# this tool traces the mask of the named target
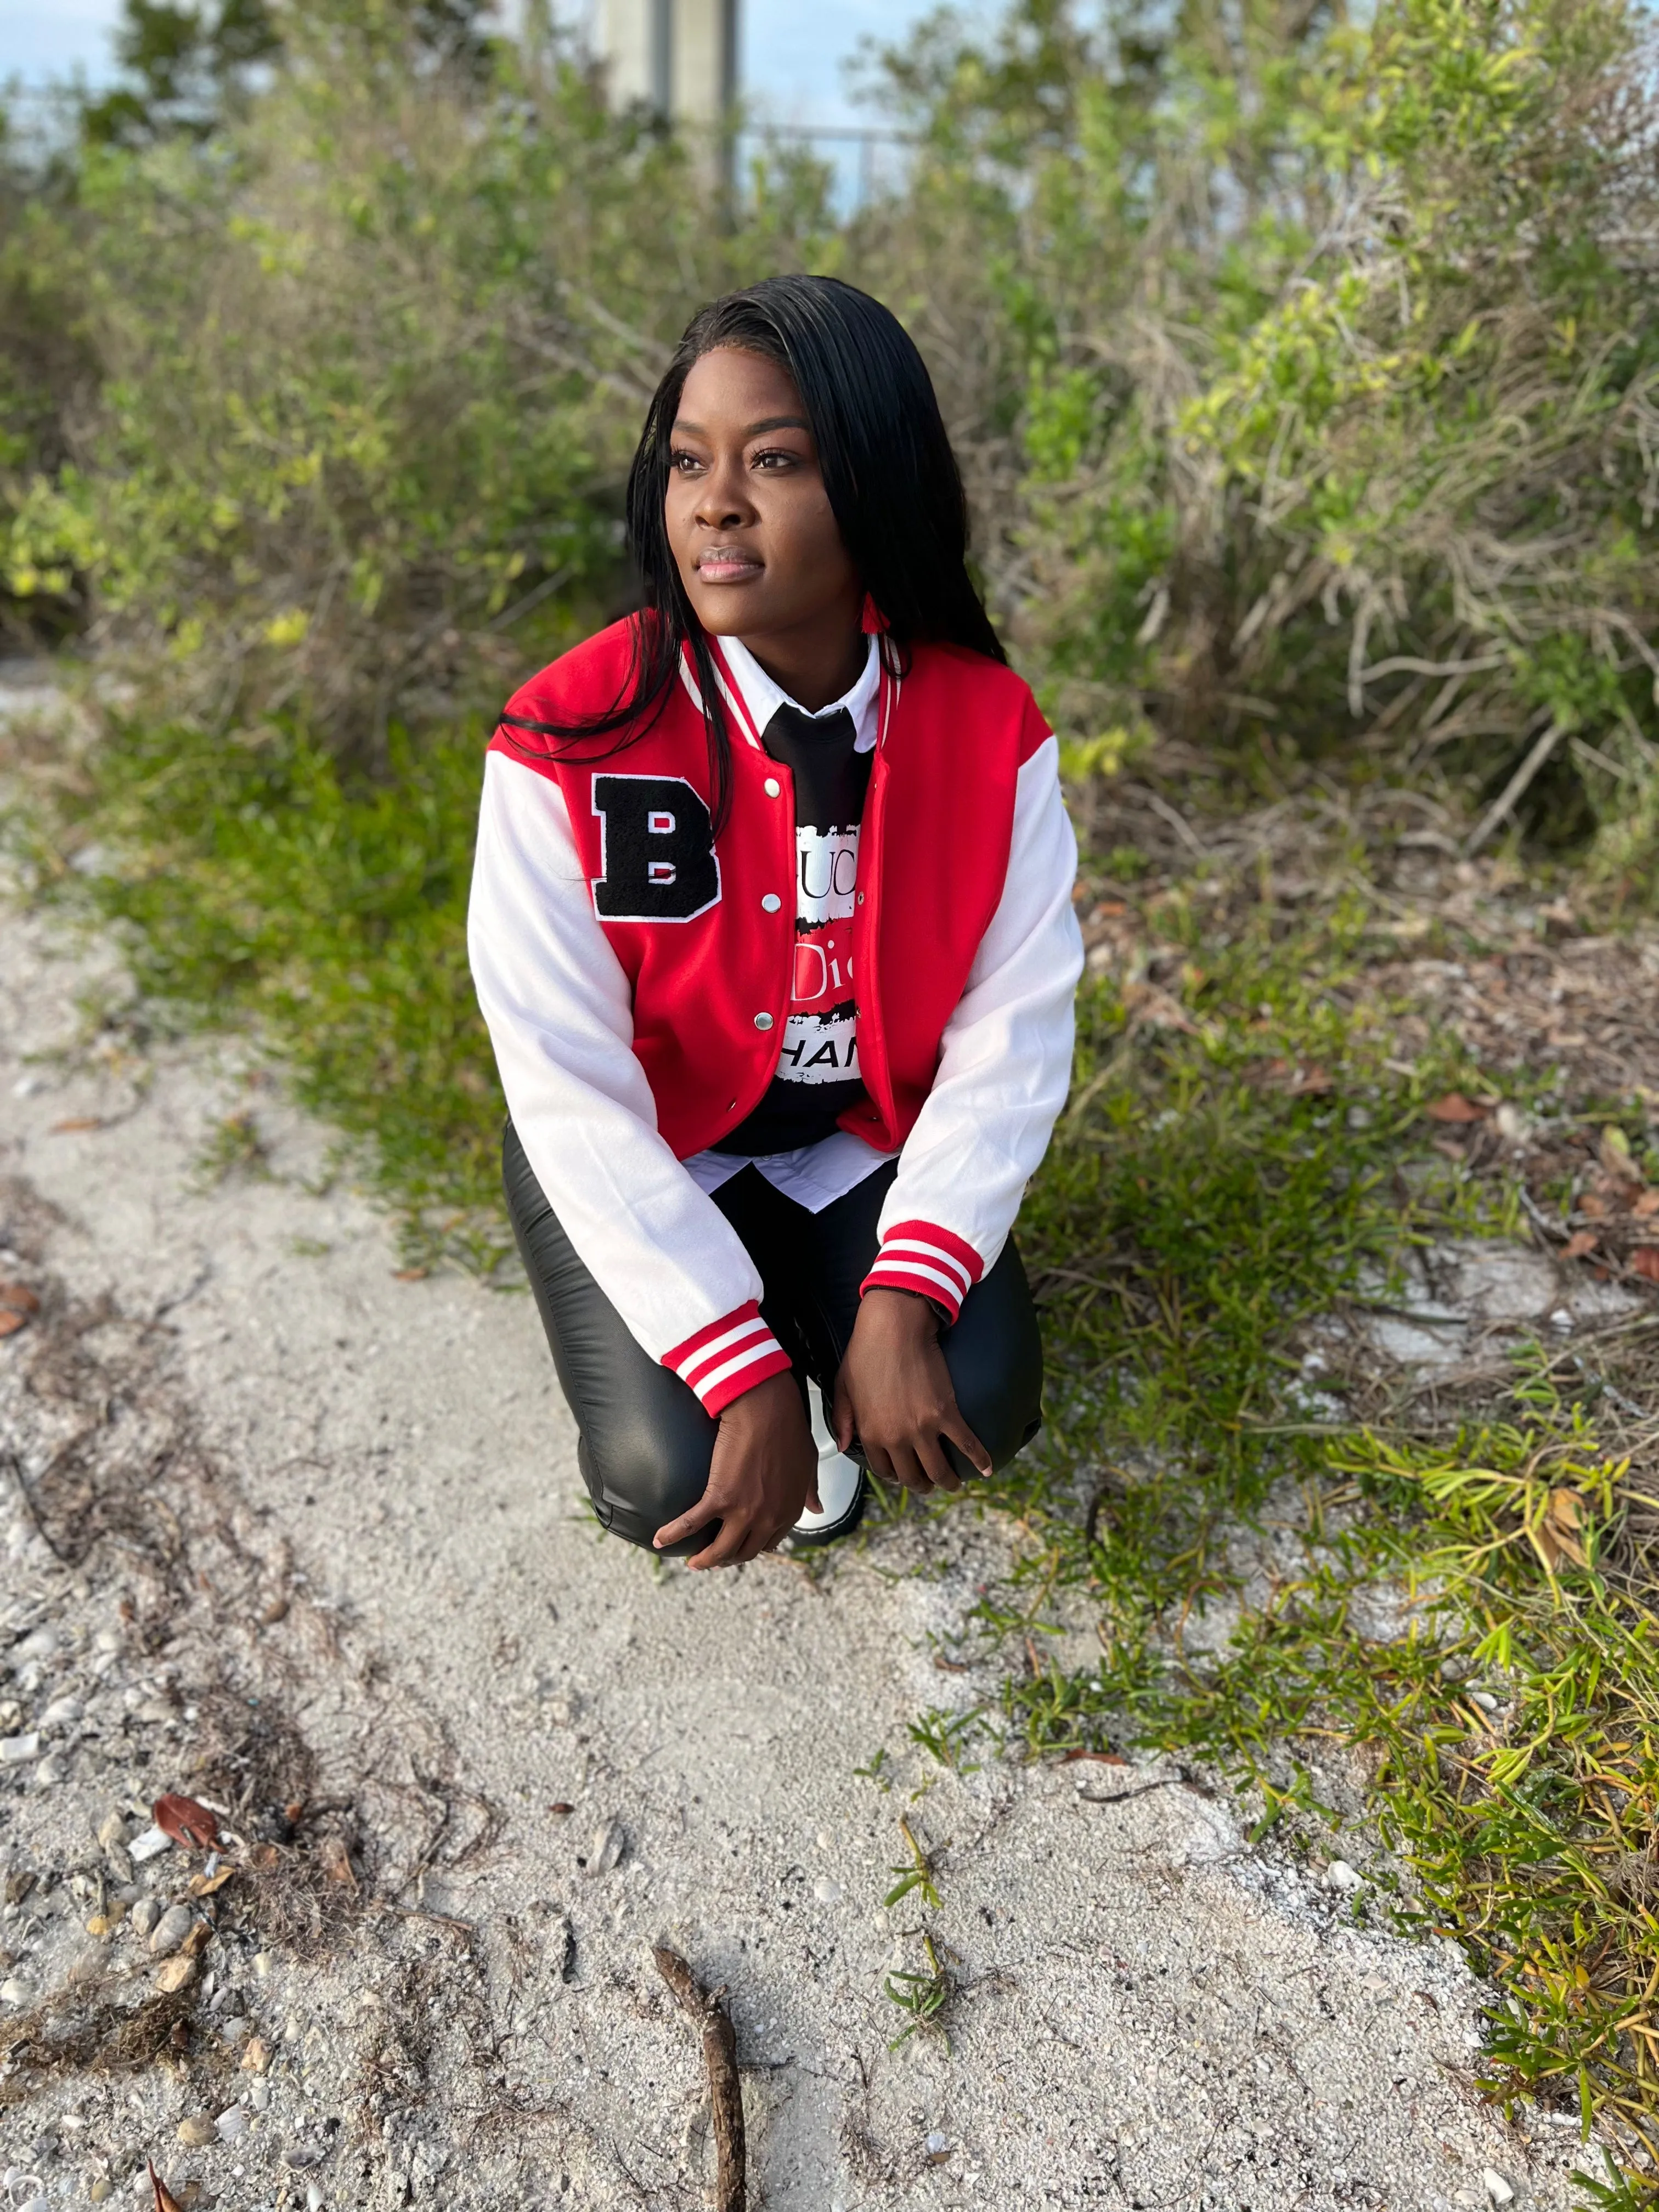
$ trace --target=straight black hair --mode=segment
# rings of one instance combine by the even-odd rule
[[[650,403],[629,477],[626,500],[629,547],[641,585],[643,611],[634,618],[630,665],[617,701],[605,713],[563,726],[502,715],[508,728],[574,744],[614,738],[588,757],[604,757],[645,733],[660,714],[678,678],[682,649],[690,647],[704,706],[714,819],[724,819],[730,778],[730,738],[708,640],[691,607],[667,538],[665,510],[672,428],[687,374],[702,356],[720,347],[738,348],[776,361],[793,379],[812,428],[827,495],[846,549],[886,627],[883,645],[896,673],[915,642],[950,642],[1003,662],[1006,657],[967,569],[968,509],[960,475],[926,364],[897,318],[872,297],[836,278],[786,274],[722,297],[701,310],[690,324]]]

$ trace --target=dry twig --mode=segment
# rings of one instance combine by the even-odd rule
[[[680,2008],[701,2028],[709,2080],[717,2158],[714,2212],[744,2212],[747,2206],[744,2128],[734,2030],[721,2000],[724,1988],[705,1992],[685,1959],[666,1945],[655,1945],[653,1955],[658,1970]]]

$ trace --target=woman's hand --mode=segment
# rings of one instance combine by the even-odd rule
[[[732,1401],[720,1416],[708,1486],[696,1506],[658,1531],[653,1541],[660,1548],[684,1540],[714,1520],[721,1523],[716,1538],[687,1561],[694,1571],[744,1563],[772,1547],[793,1528],[807,1503],[817,1508],[817,1452],[795,1382],[791,1373],[770,1376]]]
[[[833,1426],[843,1452],[857,1438],[873,1472],[924,1494],[936,1486],[953,1492],[961,1486],[941,1441],[948,1437],[982,1474],[993,1473],[989,1455],[961,1415],[939,1340],[939,1317],[927,1300],[907,1292],[877,1289],[864,1295],[850,1344],[836,1381]]]

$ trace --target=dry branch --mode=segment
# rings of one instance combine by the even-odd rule
[[[685,1959],[666,1945],[656,1945],[652,1952],[657,1968],[679,2007],[701,2028],[709,2081],[717,2158],[714,2212],[746,2212],[745,2147],[744,2119],[734,2032],[721,1999],[723,1989],[705,1992]]]

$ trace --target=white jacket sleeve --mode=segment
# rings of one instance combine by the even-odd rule
[[[1029,1179],[1042,1158],[1069,1085],[1074,1034],[1073,999],[1084,963],[1081,934],[1073,905],[1078,851],[1059,783],[1057,741],[1050,736],[1019,769],[1011,850],[1003,894],[975,957],[962,998],[945,1028],[937,1078],[901,1152],[898,1173],[879,1217],[880,1252],[862,1287],[902,1288],[927,1296],[953,1321],[964,1295],[1000,1256]]]
[[[659,1136],[649,1082],[633,1049],[632,996],[627,977],[596,916],[560,786],[524,765],[488,755],[469,915],[469,952],[477,994],[495,1050],[509,1110],[532,1170],[571,1244],[644,1350],[687,1380],[711,1413],[790,1362],[757,1313],[762,1279],[736,1232]]]

